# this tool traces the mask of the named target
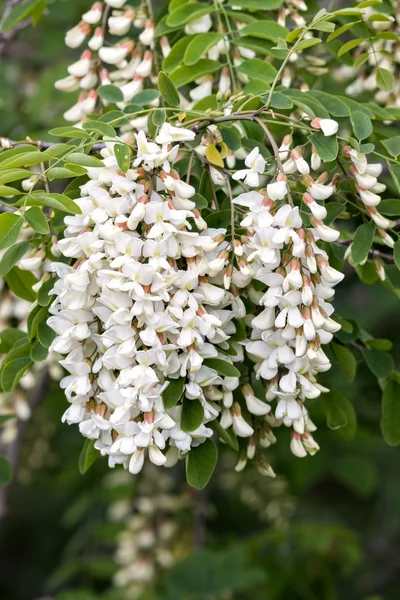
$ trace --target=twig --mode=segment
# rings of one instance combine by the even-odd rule
[[[25,29],[30,26],[31,22],[31,18],[30,17],[16,24],[13,28],[8,31],[4,33],[0,33],[0,57],[6,55],[8,48],[17,36],[19,32]],[[13,8],[17,6],[23,2],[23,0],[9,0],[6,4],[4,12],[2,17],[1,22],[3,22],[6,16],[10,13]]]
[[[374,249],[370,249],[369,254],[376,257],[379,257],[393,263],[394,261],[394,256],[390,254],[382,252],[378,250]],[[354,240],[350,239],[344,240],[337,239],[335,243],[348,246],[353,243]]]

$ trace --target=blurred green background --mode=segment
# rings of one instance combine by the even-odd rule
[[[274,480],[264,478],[252,467],[235,474],[233,453],[222,451],[218,467],[206,492],[197,492],[186,487],[183,465],[162,480],[145,470],[138,478],[109,470],[105,460],[100,460],[82,477],[77,468],[82,439],[77,429],[59,423],[66,404],[63,395],[52,382],[30,421],[21,428],[16,447],[18,466],[14,482],[9,489],[0,488],[0,600],[135,600],[230,600],[398,600],[400,587],[400,449],[386,446],[379,430],[381,392],[374,377],[360,359],[356,382],[348,384],[336,363],[323,381],[346,394],[357,412],[358,426],[355,438],[349,441],[327,427],[320,401],[314,401],[309,412],[319,428],[315,436],[322,449],[316,456],[298,459],[290,455],[288,431],[278,430],[278,443],[265,451],[278,477]],[[54,90],[54,84],[79,52],[64,47],[64,31],[76,23],[90,2],[55,0],[38,27],[24,31],[0,60],[0,135],[17,140],[29,135],[36,139],[48,139],[47,129],[64,124],[62,114],[71,104],[71,96]],[[399,339],[398,298],[383,285],[363,286],[355,273],[349,269],[345,282],[337,289],[335,305],[340,317],[357,320],[360,326],[378,338]],[[154,568],[142,587],[127,585],[129,570],[121,575],[121,563],[129,567],[127,531],[138,526],[149,534],[144,540],[137,529],[131,536],[132,556],[139,551],[144,577]],[[400,347],[398,343],[392,351],[398,363]],[[156,556],[156,549],[166,546],[165,556]],[[171,537],[166,536],[164,524],[169,522]],[[6,4],[0,1],[0,14]]]

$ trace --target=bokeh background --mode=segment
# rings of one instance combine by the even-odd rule
[[[199,493],[186,485],[183,465],[174,472],[146,469],[136,478],[120,470],[110,471],[104,460],[98,460],[83,477],[77,467],[83,440],[76,428],[60,424],[66,404],[56,382],[39,380],[28,399],[33,405],[32,418],[20,425],[16,440],[8,450],[15,465],[15,478],[10,488],[0,488],[0,600],[209,600],[250,599],[271,600],[398,600],[400,587],[400,449],[386,446],[380,432],[381,391],[375,378],[360,359],[356,381],[349,384],[333,358],[333,367],[324,382],[347,396],[356,410],[358,423],[354,439],[328,428],[320,402],[315,400],[310,412],[319,429],[316,436],[322,450],[315,456],[299,459],[291,456],[285,431],[279,431],[279,443],[266,450],[278,478],[264,478],[252,467],[237,475],[231,451],[221,451],[218,467],[207,490]],[[84,0],[55,0],[37,27],[23,31],[0,59],[0,137],[48,139],[47,129],[64,124],[62,114],[71,104],[69,95],[54,90],[54,81],[63,76],[78,52],[65,48],[64,35],[91,3]],[[357,274],[349,269],[344,283],[337,288],[335,303],[338,315],[348,320],[356,318],[359,326],[376,337],[395,341],[392,353],[398,363],[400,348],[399,298],[385,284],[362,285]],[[0,14],[6,3],[0,1]],[[360,274],[368,282],[368,273]]]

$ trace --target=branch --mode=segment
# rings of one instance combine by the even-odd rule
[[[4,33],[0,33],[0,57],[6,55],[8,48],[17,36],[19,32],[29,27],[31,23],[31,17],[28,18],[18,23],[10,30]],[[11,11],[15,7],[23,2],[23,0],[8,0],[2,17],[1,22],[3,22],[5,18]]]
[[[59,142],[55,142],[39,141],[34,142],[28,139],[21,141],[17,141],[4,137],[0,137],[0,146],[5,150],[12,147],[21,146],[31,146],[31,145],[40,150],[45,150],[55,145],[59,145]],[[94,144],[88,153],[97,152],[106,147],[105,143],[100,142]]]
[[[374,249],[370,249],[369,254],[375,257],[379,257],[389,262],[395,263],[394,262],[394,256],[390,254],[382,252],[378,250]],[[336,240],[336,243],[348,246],[353,243],[353,239],[343,240],[339,240]]]

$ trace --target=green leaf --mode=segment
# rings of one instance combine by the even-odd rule
[[[130,161],[131,157],[130,154],[130,150],[128,146],[124,144],[114,144],[114,151],[117,162],[120,169],[123,173],[127,172],[130,166]]]
[[[201,33],[197,35],[191,37],[191,38],[184,54],[183,62],[187,65],[193,65],[204,56],[208,50],[224,38],[223,34],[215,32],[209,32],[205,33]]]
[[[376,79],[377,85],[381,90],[386,91],[390,91],[393,89],[395,81],[394,76],[389,70],[379,67],[378,68],[376,74]]]
[[[291,43],[298,38],[300,34],[304,31],[305,28],[304,27],[300,27],[291,31],[286,37],[286,41],[289,43]]]
[[[201,403],[198,399],[189,399],[186,397],[184,397],[182,403],[182,409],[180,426],[183,432],[189,432],[194,431],[202,424],[204,417],[204,411],[203,407]]]
[[[325,136],[322,131],[318,131],[308,137],[308,138],[315,148],[317,153],[324,162],[331,162],[335,160],[337,156],[339,148],[337,138],[335,135],[331,136]]]
[[[286,28],[271,20],[262,20],[260,21],[256,21],[247,25],[240,30],[240,35],[246,36],[250,36],[273,41],[277,42],[279,38],[286,39],[289,32]]]
[[[0,277],[5,277],[9,271],[13,268],[26,253],[30,246],[30,242],[24,241],[26,242],[20,242],[15,244],[8,249],[3,256],[0,263]]]
[[[85,474],[94,463],[98,459],[100,455],[99,451],[94,448],[95,440],[86,439],[82,448],[78,461],[78,465],[79,471],[81,475]]]
[[[7,212],[0,214],[0,249],[3,249],[9,247],[17,241],[24,219],[22,216]]]
[[[41,345],[45,348],[50,348],[51,344],[56,337],[56,333],[49,327],[45,321],[40,321],[37,326],[37,331],[36,335]]]
[[[87,138],[89,137],[86,132],[82,129],[75,127],[69,126],[54,128],[49,131],[49,134],[54,136],[61,137],[73,138],[78,139],[83,138]]]
[[[32,362],[30,356],[21,356],[7,362],[4,366],[1,371],[1,383],[2,387],[5,392],[9,392],[13,390]]]
[[[3,197],[12,197],[16,195],[20,195],[25,193],[13,187],[2,185],[0,185],[0,198]]]
[[[169,384],[162,394],[163,403],[165,409],[169,409],[175,406],[182,396],[185,386],[186,378],[182,377],[181,378],[169,380]]]
[[[14,293],[14,294],[23,299],[32,302],[36,299],[36,293],[33,291],[32,286],[37,283],[37,279],[34,276],[30,271],[24,271],[15,266],[8,272],[5,278],[8,286]]]
[[[14,414],[0,414],[0,426],[4,423],[8,421],[9,420],[16,418]]]
[[[192,66],[183,65],[175,69],[169,74],[172,81],[178,88],[191,82],[205,75],[213,73],[218,70],[223,66],[220,62],[207,59],[202,59]]]
[[[41,286],[38,292],[38,304],[41,306],[47,306],[50,302],[51,301],[51,297],[49,294],[50,290],[53,288],[56,281],[56,278],[52,277],[45,281]]]
[[[203,364],[208,367],[217,371],[219,374],[230,377],[240,377],[240,371],[234,366],[230,363],[221,359],[214,358],[204,360]]]
[[[391,156],[397,157],[400,153],[400,136],[398,135],[390,138],[381,140],[381,142],[385,147]]]
[[[5,169],[0,172],[0,184],[5,184],[10,182],[14,182],[22,179],[29,178],[32,174],[32,172],[26,169],[18,168],[12,169]]]
[[[39,341],[36,341],[33,345],[31,349],[30,356],[32,361],[35,362],[40,362],[44,361],[47,357],[49,352],[47,348],[41,345]]]
[[[104,162],[97,158],[83,153],[78,152],[74,152],[68,155],[68,161],[73,164],[76,164],[80,166],[87,167],[104,168]]]
[[[355,264],[360,264],[367,258],[372,245],[376,227],[375,222],[371,221],[367,223],[360,225],[357,229],[354,236],[354,241],[351,248],[351,257]]]
[[[349,116],[350,111],[347,105],[342,101],[335,96],[321,91],[314,90],[310,90],[307,94],[321,102],[326,109],[332,116],[337,117],[344,117]]]
[[[267,63],[260,59],[256,58],[244,60],[239,66],[235,67],[237,71],[245,74],[251,79],[258,79],[265,82],[265,83],[269,83],[273,81],[277,73],[276,69],[271,64]]]
[[[110,124],[99,121],[88,121],[82,124],[83,129],[92,132],[105,136],[109,138],[115,138],[116,134],[115,130]]]
[[[396,198],[391,199],[383,199],[379,204],[379,213],[389,216],[400,216],[400,199]]]
[[[347,440],[353,439],[356,432],[357,425],[356,414],[352,405],[348,399],[340,392],[336,390],[332,390],[328,394],[324,394],[322,398],[323,405],[327,418],[327,424],[329,428],[335,430],[339,429],[342,436]]]
[[[0,486],[4,486],[7,485],[11,482],[13,475],[13,470],[11,465],[8,461],[7,459],[2,456],[0,456]]]
[[[301,40],[297,46],[296,44],[296,52],[299,51],[303,50],[307,48],[312,47],[321,43],[323,39],[317,38],[309,38],[307,39]]]
[[[206,198],[200,194],[196,193],[194,195],[190,197],[191,201],[195,202],[197,210],[202,210],[208,206],[208,202]]]
[[[156,100],[159,96],[159,94],[158,90],[143,90],[137,94],[132,98],[131,103],[142,107],[146,105],[150,104]]]
[[[343,33],[347,31],[360,22],[358,19],[357,21],[353,21],[342,26],[337,29],[327,37],[327,41],[328,43],[333,40],[340,36]]]
[[[229,432],[221,426],[221,425],[217,419],[206,424],[217,433],[218,437],[231,447],[233,449],[238,452],[239,446],[238,441],[236,437],[233,432]]]
[[[184,36],[173,45],[167,57],[163,60],[162,65],[162,70],[167,73],[169,73],[175,69],[183,63],[186,50],[191,41],[198,37],[197,35],[190,35],[188,36]],[[201,59],[200,55],[198,58]]]
[[[33,166],[43,162],[47,162],[53,158],[52,155],[45,152],[35,151],[31,151],[27,153],[21,153],[17,156],[11,157],[6,160],[4,160],[2,166],[15,167],[20,167]]]
[[[50,231],[48,223],[46,218],[42,211],[39,207],[30,207],[24,214],[25,218],[33,230],[41,234],[46,234]]]
[[[326,225],[330,225],[338,216],[346,210],[346,205],[345,203],[335,202],[329,202],[326,206],[327,213],[327,217],[324,220],[324,221]]]
[[[171,79],[167,74],[160,70],[158,77],[158,86],[161,95],[164,100],[168,105],[173,106],[179,106],[180,102],[179,95],[174,84]]]
[[[53,193],[49,194],[44,192],[38,192],[40,193],[31,194],[23,197],[16,205],[19,206],[47,206],[72,214],[81,214],[81,209],[76,203],[67,196],[63,194]]]
[[[361,352],[366,363],[369,368],[372,372],[378,379],[382,378],[387,377],[393,372],[394,368],[394,362],[392,357],[389,353],[380,351],[373,348],[363,348]]]
[[[360,111],[350,112],[350,121],[351,121],[355,137],[359,140],[362,140],[367,138],[372,134],[373,130],[373,126],[370,119],[367,115]]]
[[[400,240],[397,240],[394,246],[394,261],[398,269],[400,270]]]
[[[283,0],[228,0],[227,4],[231,6],[249,9],[260,10],[272,10],[278,8],[283,4]]]
[[[41,4],[41,0],[26,0],[25,2],[14,5],[2,21],[0,29],[2,33],[6,32],[14,28],[17,24],[26,19],[30,16],[38,5]]]
[[[186,456],[186,474],[187,482],[193,487],[197,489],[203,489],[209,481],[216,466],[218,454],[217,448],[213,441],[208,439],[198,446],[191,449]]]
[[[290,109],[293,107],[293,103],[291,99],[279,92],[274,92],[272,95],[271,105],[273,108],[284,109]]]
[[[351,383],[355,379],[357,366],[357,362],[354,355],[347,347],[334,343],[333,342],[333,347],[334,353],[339,364],[344,374],[347,381]]]
[[[384,390],[382,398],[381,430],[384,439],[389,446],[396,446],[400,444],[400,386],[399,382],[392,378],[388,382]]]
[[[361,44],[364,40],[360,38],[356,38],[358,39],[353,39],[347,42],[341,46],[338,52],[337,56],[339,57],[353,49]]]
[[[102,85],[97,88],[97,92],[100,97],[107,102],[115,103],[124,101],[123,93],[120,88],[114,85]]]
[[[201,17],[208,14],[215,12],[215,7],[207,5],[198,3],[190,3],[180,7],[172,11],[167,18],[166,24],[171,27],[177,27],[183,25]]]
[[[0,352],[1,354],[9,352],[14,345],[16,341],[27,336],[25,333],[16,328],[11,327],[6,329],[5,329],[0,332]]]

